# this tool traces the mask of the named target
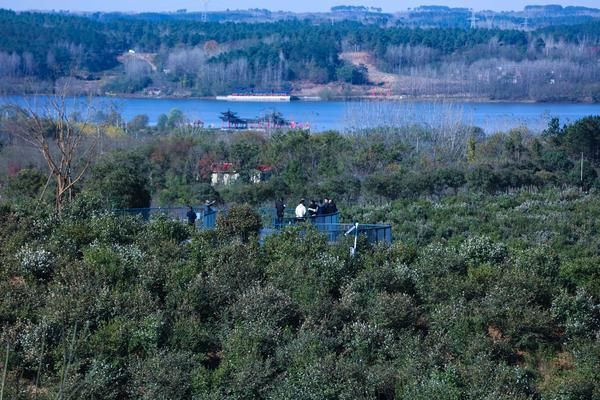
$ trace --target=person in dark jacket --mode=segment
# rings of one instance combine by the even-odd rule
[[[326,209],[325,204],[326,204],[323,200],[319,200],[318,208],[317,211],[317,215],[324,215],[326,211]]]
[[[194,226],[197,218],[197,217],[196,213],[191,206],[187,206],[189,207],[189,209],[186,215],[188,219],[188,224]]]
[[[326,197],[324,197],[323,201],[322,210],[321,214],[323,215],[327,215],[329,212],[329,199]]]
[[[280,199],[275,202],[276,215],[278,224],[282,224],[283,222],[284,214],[286,206],[284,202],[284,200],[282,196]]]
[[[335,202],[331,197],[329,200],[329,206],[328,208],[329,214],[333,214],[338,212],[337,206]]]
[[[311,200],[311,202],[308,207],[307,210],[309,217],[313,217],[317,215],[319,206],[318,205],[315,200]]]

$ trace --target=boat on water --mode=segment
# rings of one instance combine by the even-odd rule
[[[267,92],[242,92],[240,93],[235,93],[225,96],[216,96],[216,100],[226,101],[241,102],[291,102],[292,97],[289,93]]]

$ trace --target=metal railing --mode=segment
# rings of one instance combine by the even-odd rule
[[[206,229],[213,229],[216,227],[216,223],[217,211],[215,210],[211,210],[207,212],[203,212],[202,217],[203,224],[202,226]]]
[[[283,225],[293,225],[298,223],[309,222],[315,224],[338,224],[340,221],[340,211],[334,213],[311,216],[307,216],[303,219],[298,219],[293,216],[293,214],[289,213],[281,219],[277,217],[275,208],[260,208],[259,211],[263,220],[263,225],[270,227],[277,227]]]
[[[113,211],[118,215],[140,215],[145,221],[149,221],[152,217],[161,216],[165,216],[170,219],[185,222],[188,220],[187,213],[189,209],[186,207],[160,207],[158,208],[140,208],[118,209]],[[194,209],[197,215],[196,226],[203,229],[214,229],[216,226],[216,221],[217,211],[212,209],[207,212],[203,206],[200,206]]]
[[[339,212],[311,217],[301,220],[288,216],[279,221],[274,213],[265,215],[265,211],[270,212],[270,209],[261,209],[260,211],[267,223],[261,232],[261,242],[266,237],[278,233],[282,230],[292,226],[304,223],[308,223],[315,227],[317,231],[325,235],[330,243],[339,242],[351,228],[356,227],[356,231],[353,231],[352,236],[356,235],[365,237],[369,243],[374,244],[384,243],[391,244],[392,240],[392,234],[391,225],[359,224],[345,224],[339,223],[340,216]],[[139,215],[147,221],[156,216],[165,216],[171,219],[183,222],[187,222],[188,207],[163,207],[161,208],[134,208],[113,210],[119,215]],[[194,208],[198,216],[196,226],[200,229],[215,229],[218,210],[211,209],[207,211],[204,206]]]
[[[351,228],[356,227],[356,231],[352,231],[351,237],[357,236],[361,237],[365,237],[370,244],[392,244],[392,229],[391,225],[365,224],[335,224],[327,223],[325,224],[311,224],[320,233],[327,237],[328,242],[334,243],[342,239]],[[279,233],[281,231],[293,225],[289,224],[276,224],[272,227],[263,229],[261,236],[263,239],[268,236]]]

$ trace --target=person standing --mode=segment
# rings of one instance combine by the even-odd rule
[[[333,199],[331,197],[329,200],[329,214],[333,214],[338,212],[337,206]]]
[[[331,213],[330,208],[330,200],[328,197],[324,197],[323,205],[323,209],[322,213],[323,215],[327,215]]]
[[[326,204],[323,200],[319,200],[317,212],[317,215],[325,215],[326,213]]]
[[[303,221],[305,220],[307,211],[305,205],[304,206],[305,200],[301,199],[295,210],[295,216],[297,221]]]
[[[277,219],[276,223],[278,224],[282,224],[283,222],[286,205],[285,205],[283,197],[280,198],[280,199],[275,202],[276,215]]]
[[[194,226],[197,218],[197,215],[193,208],[191,206],[187,206],[189,207],[189,209],[186,215],[188,219],[188,224],[192,226]]]
[[[204,214],[206,215],[211,213],[215,211],[214,210],[212,207],[215,203],[215,201],[207,200],[205,201],[204,210]]]
[[[319,206],[318,205],[315,200],[311,200],[311,202],[308,207],[307,210],[309,217],[315,217],[317,214]]]

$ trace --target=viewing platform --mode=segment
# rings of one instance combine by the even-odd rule
[[[324,234],[331,243],[336,242],[343,238],[356,224],[340,223],[340,212],[312,216],[308,216],[303,219],[298,219],[292,216],[285,216],[280,221],[276,215],[276,210],[273,208],[262,208],[259,210],[264,220],[271,223],[265,223],[261,236],[267,237],[270,234],[275,234],[287,227],[303,223],[309,223],[315,226],[318,232]],[[370,244],[386,243],[391,244],[392,240],[392,236],[391,225],[381,224],[358,224],[356,232],[352,232],[352,235],[364,236]]]
[[[340,212],[329,214],[312,216],[301,219],[286,216],[280,220],[276,215],[275,208],[260,208],[259,213],[263,221],[263,227],[260,233],[261,242],[267,237],[279,233],[289,227],[306,223],[313,225],[319,233],[325,235],[330,243],[334,243],[349,235],[365,237],[370,244],[378,244],[382,243],[391,244],[393,239],[391,225],[383,224],[360,224],[340,223]],[[172,220],[187,222],[188,207],[163,207],[159,208],[134,208],[113,210],[118,215],[124,215],[139,216],[146,221],[158,216],[165,216]],[[197,215],[195,226],[199,229],[215,229],[218,212],[228,212],[221,210],[211,210],[207,212],[204,207],[200,206],[194,209]]]

